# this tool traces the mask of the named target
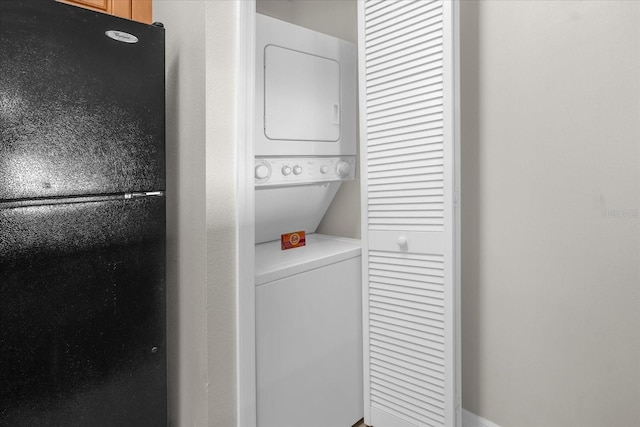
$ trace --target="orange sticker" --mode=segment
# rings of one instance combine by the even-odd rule
[[[305,232],[303,231],[294,232],[281,235],[281,249],[284,250],[304,246],[306,245]]]

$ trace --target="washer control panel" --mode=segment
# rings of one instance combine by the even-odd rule
[[[255,185],[260,186],[289,185],[348,180],[354,179],[356,166],[355,156],[342,156],[338,157],[256,157],[255,162]]]

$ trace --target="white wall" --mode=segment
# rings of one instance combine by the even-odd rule
[[[171,426],[215,426],[226,427],[235,425],[235,200],[235,150],[234,79],[236,74],[237,3],[225,1],[158,0],[154,2],[154,20],[163,22],[166,28],[167,148],[167,169],[168,299],[167,303],[169,407],[169,418]]]
[[[206,122],[207,126],[206,151],[206,172],[207,262],[208,364],[209,394],[208,398],[209,418],[208,426],[227,427],[236,425],[236,309],[236,249],[236,176],[237,120],[243,120],[236,115],[238,66],[239,3],[225,0],[208,0],[206,8]]]
[[[330,1],[320,0],[257,0],[256,5],[257,12],[263,14],[345,40],[357,44],[357,2],[353,0],[334,0]],[[356,180],[344,182],[318,228],[317,232],[332,235],[355,238],[360,238],[360,198],[359,171]],[[360,127],[356,124],[356,130]]]
[[[462,2],[462,125],[463,407],[502,426],[640,426],[640,229],[638,217],[640,186],[640,2],[639,1],[500,1]]]
[[[203,52],[205,47],[204,2],[155,1],[154,6],[154,20],[166,24],[166,100],[167,204],[167,275],[168,389],[170,425],[179,426],[194,426],[207,419],[207,382],[206,277],[206,253],[205,179],[205,65]]]
[[[348,41],[357,44],[357,0],[333,0],[329,1],[323,0],[256,0],[256,12],[266,15]]]

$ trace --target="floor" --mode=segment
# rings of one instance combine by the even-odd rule
[[[357,422],[357,423],[352,426],[353,427],[367,427],[365,423],[364,425],[364,419],[361,419],[361,420]]]

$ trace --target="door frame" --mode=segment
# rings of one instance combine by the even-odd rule
[[[255,98],[255,62],[256,4],[255,0],[244,0],[237,2],[239,8],[237,25],[238,39],[236,56],[238,75],[236,82],[236,104],[235,109],[237,140],[236,155],[236,275],[236,351],[237,387],[236,394],[237,426],[255,427],[257,420],[256,391],[255,312],[255,224],[254,151],[253,143]]]

